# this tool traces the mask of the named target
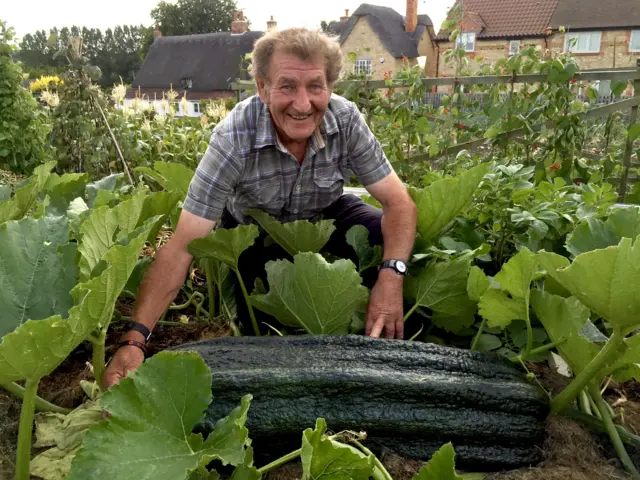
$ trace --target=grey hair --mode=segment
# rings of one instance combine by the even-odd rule
[[[324,57],[326,79],[329,84],[335,83],[340,75],[343,60],[340,46],[337,40],[319,31],[305,28],[291,28],[283,30],[268,32],[256,42],[252,53],[252,70],[254,77],[269,81],[268,75],[270,62],[276,50],[294,55],[304,61],[321,55]]]

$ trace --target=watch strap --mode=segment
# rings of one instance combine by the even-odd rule
[[[145,342],[149,341],[149,339],[151,335],[151,331],[144,325],[140,323],[136,322],[129,322],[127,325],[127,330],[131,331],[135,331],[141,333],[145,338]]]
[[[400,271],[397,266],[397,264],[398,260],[392,259],[384,261],[383,261],[381,265],[378,267],[378,271],[379,271],[385,268],[389,268],[394,270],[398,275],[406,275],[407,271]]]
[[[138,348],[143,352],[146,357],[148,353],[146,348],[144,344],[135,340],[127,340],[120,342],[118,345],[119,348],[126,346],[134,346]]]

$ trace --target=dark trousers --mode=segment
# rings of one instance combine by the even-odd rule
[[[322,219],[333,219],[336,229],[322,250],[337,257],[350,259],[357,266],[358,260],[354,250],[346,241],[346,232],[355,225],[363,225],[369,230],[369,243],[373,245],[382,245],[383,241],[381,223],[382,211],[366,203],[355,195],[345,194],[321,213]],[[286,259],[292,260],[291,256],[275,242],[264,242],[267,236],[266,232],[261,232],[260,237],[256,239],[254,245],[242,253],[239,259],[239,270],[247,289],[251,293],[257,278],[261,279],[268,290],[268,284],[266,276],[265,265],[269,260]],[[245,327],[245,331],[251,331],[250,323],[246,304],[240,288],[237,284],[235,288],[238,307],[238,317]],[[235,228],[239,224],[225,208],[220,223],[220,228]],[[364,274],[363,284],[371,289],[377,278],[377,271],[370,269]],[[255,311],[258,321],[273,322],[272,318],[261,312]]]

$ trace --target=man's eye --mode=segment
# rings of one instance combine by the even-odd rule
[[[281,88],[281,90],[288,93],[288,92],[292,92],[294,89],[294,87],[290,85],[283,85]]]

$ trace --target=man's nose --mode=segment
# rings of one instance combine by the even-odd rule
[[[296,97],[294,101],[294,107],[298,113],[303,114],[309,112],[311,105],[308,94],[305,88],[298,88],[297,91]]]

